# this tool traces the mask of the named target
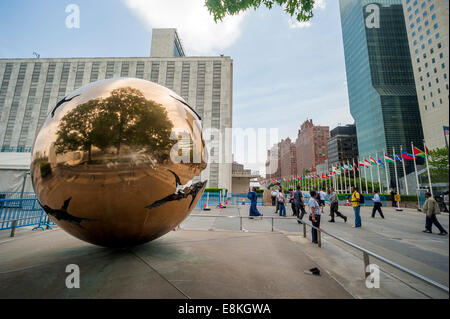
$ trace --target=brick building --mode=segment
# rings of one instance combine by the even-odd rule
[[[317,165],[325,162],[328,157],[328,153],[327,144],[330,132],[328,126],[315,126],[312,120],[307,120],[301,125],[295,145],[296,146],[297,172],[299,175],[303,175],[307,171],[315,171]]]
[[[286,139],[281,141],[280,146],[280,156],[281,154],[280,161],[280,170],[281,178],[290,179],[296,176],[297,174],[296,147],[289,137]]]

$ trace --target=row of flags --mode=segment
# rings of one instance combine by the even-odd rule
[[[338,164],[337,167],[332,167],[332,171],[327,174],[310,174],[302,176],[298,176],[295,178],[299,180],[316,179],[324,179],[331,178],[335,175],[340,175],[341,173],[345,173],[349,171],[356,171],[360,167],[369,168],[373,166],[379,166],[385,168],[385,162],[394,164],[396,160],[397,161],[402,162],[402,159],[413,160],[418,157],[423,158],[428,155],[428,159],[431,159],[428,148],[425,146],[425,152],[416,147],[413,147],[414,155],[403,150],[402,150],[400,154],[400,158],[395,152],[393,158],[388,155],[389,154],[384,154],[384,159],[382,160],[379,158],[376,159],[371,156],[360,161],[359,161],[358,165],[354,160],[353,165],[349,163]],[[277,179],[272,179],[272,182],[280,182],[280,178],[275,178]],[[287,181],[290,179],[283,178],[282,181]]]
[[[429,151],[425,144],[424,145],[425,152],[411,144],[412,148],[412,153],[408,153],[402,149],[398,155],[393,148],[392,157],[383,151],[384,158],[380,159],[377,154],[376,158],[371,156],[358,160],[347,161],[347,163],[339,163],[336,167],[332,167],[331,171],[326,174],[315,174],[313,173],[289,179],[283,178],[283,181],[293,182],[296,180],[313,180],[334,178],[343,174],[346,176],[347,172],[350,179],[350,171],[354,172],[354,177],[356,180],[356,171],[362,167],[367,168],[377,167],[378,173],[378,180],[381,188],[381,178],[379,170],[380,166],[384,168],[386,173],[386,188],[388,191],[389,185],[389,181],[388,172],[386,167],[387,163],[394,164],[396,179],[396,185],[398,180],[396,162],[399,162],[403,164],[403,168],[406,188],[406,193],[408,194],[405,166],[405,160],[414,160],[418,158],[425,158],[428,174],[429,175],[428,161],[432,159],[429,153]],[[417,185],[419,189],[416,162],[414,161]],[[280,182],[279,178],[272,179],[272,182]],[[371,179],[373,184],[373,179],[372,170],[370,170]],[[366,172],[365,170],[366,189],[367,191],[367,179]],[[428,176],[431,191],[432,193],[430,176]],[[359,174],[360,183],[360,187],[362,187],[361,182],[361,174]]]

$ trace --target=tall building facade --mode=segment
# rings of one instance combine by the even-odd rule
[[[429,149],[445,147],[446,143],[443,128],[445,126],[449,126],[449,68],[448,64],[449,58],[449,5],[448,0],[403,0],[403,7],[414,73],[424,137]]]
[[[274,179],[281,178],[281,153],[280,151],[281,143],[277,143],[272,146],[267,152],[266,171],[266,179],[270,180]]]
[[[2,152],[30,152],[36,134],[50,110],[70,92],[90,82],[117,77],[134,77],[155,82],[175,91],[191,105],[201,117],[204,129],[215,128],[221,133],[220,139],[216,137],[210,144],[209,164],[202,177],[208,179],[207,187],[231,189],[231,178],[232,169],[231,162],[218,157],[231,153],[231,143],[225,143],[225,128],[232,128],[232,94],[233,62],[230,57],[186,57],[175,29],[155,29],[153,32],[151,57],[113,58],[0,59],[0,144]]]
[[[301,125],[296,142],[297,166],[297,175],[303,175],[307,171],[311,172],[315,171],[317,165],[323,163],[327,160],[328,156],[327,144],[329,136],[329,126],[318,126],[314,125],[312,120],[307,120]]]
[[[281,155],[280,162],[281,160],[280,170],[281,178],[288,179],[294,178],[297,174],[296,153],[296,147],[294,143],[292,143],[289,137],[281,141],[280,146],[280,151]]]
[[[416,91],[407,34],[402,5],[402,0],[340,0],[340,7],[350,110],[356,124],[359,153],[360,157],[375,156],[376,153],[381,154],[386,151],[391,154],[394,146],[398,151],[401,146],[411,153],[411,142],[417,145],[421,145],[423,137],[421,120]],[[414,168],[412,161],[408,161],[406,169],[410,173]],[[390,170],[392,181],[393,166]]]
[[[330,131],[330,138],[328,141],[328,169],[331,169],[332,166],[336,167],[338,163],[347,163],[345,162],[353,163],[353,160],[357,161],[358,155],[358,150],[356,128],[354,124],[343,126],[339,126]]]

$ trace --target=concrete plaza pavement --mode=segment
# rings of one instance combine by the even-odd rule
[[[371,218],[371,207],[362,207],[361,212],[363,228],[358,229],[352,228],[354,221],[354,216],[352,208],[343,206],[339,210],[349,218],[346,224],[342,219],[336,218],[336,223],[329,223],[329,207],[325,207],[325,213],[322,217],[321,228],[331,233],[382,256],[411,270],[447,286],[449,282],[449,236],[439,236],[437,229],[433,226],[434,234],[427,234],[422,232],[425,222],[425,215],[413,209],[404,209],[400,213],[391,207],[382,207],[386,219],[382,219],[377,213],[376,218]],[[302,234],[302,228],[294,219],[274,219],[274,231],[281,231],[299,243],[303,243],[302,248],[316,262],[343,279],[341,283],[348,282],[348,289],[352,290],[355,286],[355,276],[362,280],[362,253],[326,235],[322,236],[324,242],[322,250],[310,243],[310,231],[308,227],[307,240],[302,239],[297,235]],[[358,283],[361,289],[354,292],[354,296],[367,297],[425,297],[435,297],[440,298],[448,295],[406,274],[372,258],[370,263],[375,263],[390,276],[395,276],[400,286],[404,284],[410,286],[408,289],[421,291],[419,295],[406,293],[406,290],[382,294],[368,294],[364,284]],[[239,229],[240,225],[240,219],[211,218],[190,216],[181,226],[185,229],[212,229],[216,230]],[[243,219],[243,229],[251,231],[271,231],[271,218],[247,220]],[[238,206],[219,210],[214,208],[211,212],[193,211],[197,214],[248,216],[248,206]],[[274,213],[274,207],[266,206],[257,208],[267,217],[278,217]],[[442,214],[437,216],[441,224],[448,230],[449,224],[449,214]],[[354,259],[348,266],[355,265],[355,273],[348,272],[343,265],[343,260],[349,261],[350,257]],[[293,214],[289,205],[287,209],[288,218]],[[336,272],[340,267],[341,273]]]
[[[56,228],[56,230],[36,231],[21,229],[17,231],[17,237],[8,238],[4,232],[0,232],[0,298],[226,298],[310,298],[314,299],[335,298],[353,298],[346,290],[325,272],[320,276],[306,275],[303,271],[317,266],[300,248],[295,242],[288,240],[283,233],[247,233],[230,231],[220,232],[180,230],[173,231],[154,241],[140,246],[128,249],[110,249],[94,246],[81,241]],[[65,282],[68,275],[65,271],[68,264],[77,264],[80,269],[80,288],[67,289]]]

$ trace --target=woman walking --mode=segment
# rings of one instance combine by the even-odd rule
[[[249,190],[247,197],[251,202],[249,214],[249,216],[262,216],[264,215],[260,213],[257,208],[257,196],[256,189],[257,188],[253,187]]]

